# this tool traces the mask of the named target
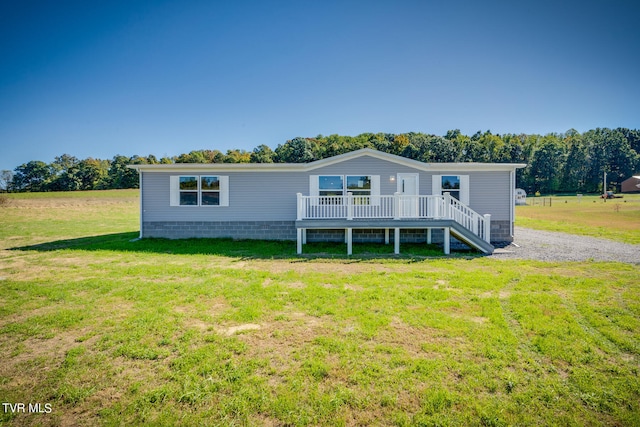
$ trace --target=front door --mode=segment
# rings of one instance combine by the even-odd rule
[[[416,173],[398,173],[398,186],[397,191],[401,193],[400,210],[400,217],[418,217],[418,199],[419,189],[418,182],[419,175]]]

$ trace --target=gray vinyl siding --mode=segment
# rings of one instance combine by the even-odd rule
[[[510,172],[506,171],[476,172],[471,172],[462,170],[445,172],[434,170],[433,175],[469,175],[469,207],[481,215],[490,214],[492,220],[509,220],[510,218]],[[422,177],[420,190],[421,194],[431,194],[431,176],[430,174],[428,191],[423,190],[422,185]]]
[[[397,173],[419,173],[420,180],[419,185],[420,194],[431,194],[431,178],[427,172],[368,156],[363,156],[358,158],[345,161],[337,164],[315,169],[309,172],[309,175],[380,175],[380,195],[393,195],[397,190],[397,182],[389,180],[391,176],[396,177]],[[304,194],[308,194],[308,188]]]
[[[497,171],[495,172],[482,172],[468,173],[470,176],[470,207],[477,212],[481,214],[491,214],[492,221],[510,220],[510,212],[511,206],[514,202],[511,197],[510,180],[510,172],[506,171]]]
[[[299,172],[202,172],[201,175],[223,175],[229,177],[229,207],[213,206],[170,206],[170,187],[169,176],[174,175],[197,175],[197,172],[182,173],[154,172],[146,172],[143,179],[143,213],[145,222],[165,221],[294,221],[296,217],[296,193],[308,194],[308,174]]]
[[[143,222],[172,221],[296,221],[296,194],[309,195],[309,175],[380,175],[380,195],[393,195],[397,190],[397,183],[395,179],[398,173],[419,173],[419,194],[428,196],[432,191],[432,175],[469,175],[470,207],[481,214],[491,213],[493,220],[509,220],[510,210],[510,172],[470,172],[462,170],[454,172],[437,171],[437,164],[432,164],[433,171],[428,172],[369,156],[363,156],[335,164],[310,170],[306,172],[292,172],[270,171],[219,172],[208,171],[183,173],[173,172],[143,172],[142,187],[142,206]],[[170,175],[208,175],[223,175],[229,177],[229,207],[170,206]]]
[[[510,172],[506,171],[489,172],[449,171],[444,172],[437,170],[437,164],[430,164],[434,167],[432,171],[426,171],[405,166],[368,156],[364,156],[310,171],[309,175],[380,175],[380,195],[391,195],[397,192],[397,173],[419,173],[419,194],[429,196],[432,192],[432,175],[469,175],[470,207],[480,214],[491,214],[493,220],[509,220],[510,212]],[[308,189],[302,193],[308,194]],[[396,180],[392,181],[392,175]]]

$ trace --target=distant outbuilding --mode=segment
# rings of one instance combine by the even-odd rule
[[[526,200],[527,194],[525,190],[518,188],[516,189],[515,190],[515,205],[526,205]]]
[[[624,193],[640,192],[640,175],[636,175],[622,182],[621,187],[621,192]]]

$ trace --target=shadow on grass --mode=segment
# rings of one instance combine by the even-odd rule
[[[128,232],[61,240],[26,246],[10,248],[9,250],[22,251],[38,251],[42,252],[62,250],[135,252],[146,253],[190,255],[213,255],[247,259],[295,259],[303,262],[311,259],[324,258],[363,260],[384,258],[397,259],[412,259],[419,260],[427,258],[472,257],[482,256],[480,252],[468,250],[457,250],[449,256],[444,255],[441,247],[434,245],[407,243],[401,244],[401,255],[393,254],[393,246],[380,243],[354,243],[353,248],[354,255],[346,255],[346,243],[308,243],[303,247],[304,255],[296,255],[296,241],[237,240],[222,238],[211,238],[173,239],[152,238],[138,239],[138,232]]]

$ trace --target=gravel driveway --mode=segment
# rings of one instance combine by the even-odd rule
[[[498,258],[517,258],[547,261],[584,261],[588,260],[601,261],[615,261],[636,264],[640,264],[640,245],[626,244],[604,239],[556,232],[545,231],[516,227],[514,242],[508,246],[496,249],[492,256]]]

